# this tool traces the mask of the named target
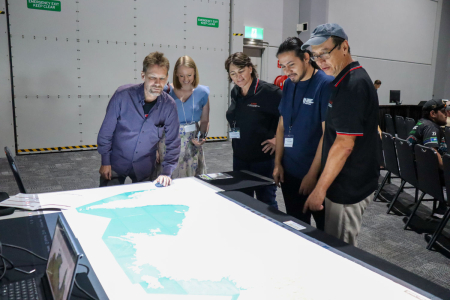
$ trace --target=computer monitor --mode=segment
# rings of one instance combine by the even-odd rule
[[[396,103],[394,104],[399,105],[401,104],[400,97],[400,90],[390,90],[390,103]]]
[[[46,271],[49,287],[54,300],[62,300],[69,299],[73,286],[74,278],[76,273],[78,262],[81,257],[81,255],[74,242],[74,238],[65,220],[62,216],[59,216],[56,226],[53,238],[51,249],[49,255]]]

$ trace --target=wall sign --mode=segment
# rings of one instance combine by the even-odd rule
[[[49,0],[27,0],[27,7],[30,9],[46,10],[51,11],[55,11],[60,12],[61,10],[61,1]]]
[[[201,17],[197,17],[197,25],[200,26],[213,27],[218,28],[219,26],[219,19],[214,19]]]
[[[245,26],[245,33],[244,37],[247,38],[254,39],[258,39],[263,40],[264,29],[262,28],[251,27]]]

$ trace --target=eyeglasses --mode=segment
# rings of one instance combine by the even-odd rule
[[[315,56],[317,55],[312,55],[310,59],[315,62],[316,61],[320,58],[322,60],[326,60],[330,58],[331,57],[330,53],[339,45],[336,44],[329,52],[323,53],[322,54]]]

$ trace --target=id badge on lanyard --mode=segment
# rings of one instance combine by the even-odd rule
[[[192,132],[196,130],[196,123],[192,123],[190,124],[186,124],[184,125],[184,129],[186,133]]]
[[[290,126],[289,133],[290,134],[285,135],[284,140],[284,147],[288,147],[289,148],[293,147],[294,139],[294,135],[291,134],[291,128]]]
[[[236,122],[234,122],[234,127],[230,129],[229,135],[231,139],[240,139],[240,128],[236,127],[235,126]]]

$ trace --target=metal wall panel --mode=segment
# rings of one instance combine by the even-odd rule
[[[136,42],[141,43],[150,43],[168,45],[182,45],[185,41],[185,5],[191,5],[192,1],[174,0],[165,0],[160,2],[154,1],[136,1]]]
[[[78,93],[77,50],[77,43],[74,38],[68,41],[65,39],[57,39],[31,38],[25,38],[13,36],[11,40],[12,46],[12,57],[14,77],[14,92],[17,97],[34,96],[39,95],[40,96],[75,95]]]
[[[45,97],[34,98],[16,97],[15,102],[17,108],[16,113],[17,129],[18,149],[29,149],[79,145],[79,140],[81,140],[80,128],[79,105],[79,98],[72,96],[59,97],[49,96],[49,98]]]
[[[24,3],[10,0],[13,59],[18,129],[17,139],[21,149],[45,148],[95,144],[100,126],[105,114],[107,104],[114,91],[121,85],[141,82],[142,60],[152,51],[162,51],[171,62],[169,78],[172,82],[172,69],[179,56],[191,55],[198,65],[202,84],[210,86],[211,92],[211,125],[210,136],[223,136],[227,134],[225,118],[227,89],[228,83],[223,63],[228,55],[229,1],[167,0],[163,2],[126,0],[69,0],[62,2],[61,13],[28,9]],[[198,16],[219,19],[219,28],[213,28],[197,26]]]
[[[24,35],[25,38],[42,37],[46,37],[50,39],[57,38],[66,38],[73,39],[77,38],[77,2],[80,0],[61,1],[61,12],[57,12],[33,9],[27,9],[27,1],[13,1],[9,0],[10,26],[10,31],[12,36],[20,36]]]
[[[126,45],[122,42],[116,44],[115,42],[83,42],[79,44],[80,70],[80,95],[112,95],[119,86],[135,82],[136,74],[134,70],[135,50],[135,45],[128,43]]]
[[[136,1],[132,0],[110,0],[106,1],[94,0],[78,0],[78,20],[79,36],[80,40],[96,40],[114,42],[134,42],[135,24],[135,11],[134,9]]]
[[[1,149],[0,154],[0,159],[5,157],[3,147],[8,146],[14,154],[15,148],[14,136],[13,117],[12,108],[11,87],[10,68],[9,49],[8,45],[7,24],[6,15],[1,15],[0,18],[0,80],[0,139],[0,145]],[[5,11],[5,6],[3,2],[0,6],[0,10]]]

